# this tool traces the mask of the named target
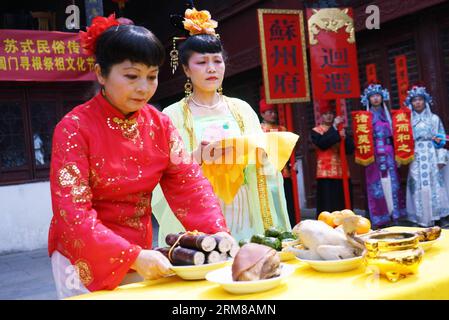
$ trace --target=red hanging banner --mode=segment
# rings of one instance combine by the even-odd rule
[[[79,40],[78,33],[73,33],[53,32],[29,30],[2,30],[0,34],[0,80],[9,81],[91,81],[95,79],[93,71],[95,60],[92,56],[87,56],[82,53]]]
[[[367,111],[351,111],[353,122],[353,127],[355,150],[355,162],[362,165],[366,166],[370,164],[375,161],[374,154],[373,129],[372,122],[372,116],[371,112]]]
[[[307,9],[311,64],[313,95],[315,99],[322,99],[327,100],[347,98],[354,98],[360,96],[360,89],[355,38],[355,32],[353,18],[353,13],[351,8],[339,9],[341,8],[328,8],[324,9]]]
[[[267,103],[284,103],[305,102],[310,101],[310,97],[305,40],[302,11],[296,10],[258,9],[260,42],[262,62],[265,91],[265,95]]]
[[[399,55],[395,57],[396,76],[397,80],[397,81],[399,100],[400,103],[399,106],[402,107],[406,105],[404,103],[407,97],[407,92],[409,88],[408,72],[407,67],[407,62],[406,55]]]
[[[378,82],[377,75],[376,65],[373,63],[366,65],[366,75],[367,83],[376,83]]]
[[[404,165],[408,164],[414,160],[414,143],[412,127],[411,122],[411,111],[406,107],[396,110],[391,110],[392,116],[393,135],[394,141],[395,155],[395,159],[397,163]]]
[[[351,8],[326,8],[324,9],[307,9],[307,19],[309,35],[310,52],[313,94],[314,100],[335,100],[337,116],[342,116],[342,106],[341,101],[346,98],[354,98],[360,96],[360,89],[357,58],[357,52],[355,42],[355,31],[353,17],[353,13]],[[344,194],[346,208],[351,208],[347,170],[347,165],[345,149],[345,143],[340,143],[340,156],[342,165]],[[340,124],[338,130],[342,129],[344,125]]]
[[[287,127],[287,118],[284,106],[283,104],[278,104],[277,107],[278,117],[278,121],[279,125],[281,125],[285,127]]]

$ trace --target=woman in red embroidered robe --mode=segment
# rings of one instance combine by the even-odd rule
[[[202,176],[200,167],[189,159],[179,135],[168,117],[147,104],[157,88],[158,71],[164,57],[164,48],[151,32],[144,28],[132,25],[120,25],[112,16],[108,18],[99,17],[82,37],[85,49],[95,53],[97,64],[94,69],[103,91],[82,105],[76,107],[59,122],[54,132],[50,181],[52,198],[53,216],[49,232],[49,254],[52,258],[53,271],[59,298],[102,289],[113,289],[123,282],[129,272],[136,271],[143,279],[156,279],[169,274],[171,265],[161,253],[152,250],[151,195],[155,186],[160,183],[172,210],[187,230],[197,230],[209,233],[223,233],[228,232],[219,204],[207,179]]]
[[[346,133],[344,128],[338,133],[337,126],[344,121],[341,117],[335,117],[334,110],[328,101],[320,101],[320,110],[322,123],[311,130],[311,139],[316,148],[317,168],[316,176],[317,178],[317,190],[316,197],[317,215],[323,211],[333,211],[345,209],[343,185],[342,170],[340,155],[340,145],[342,138],[345,140],[346,153],[352,153],[354,149],[353,139],[345,138]],[[352,187],[349,179],[351,199],[352,197]]]

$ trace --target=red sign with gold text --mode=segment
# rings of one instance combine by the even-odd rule
[[[322,99],[327,100],[347,98],[355,98],[360,96],[360,89],[355,38],[355,33],[352,8],[326,8],[324,9],[307,9],[311,65],[313,95],[315,99]]]
[[[404,103],[407,97],[407,93],[409,88],[408,71],[407,68],[407,60],[405,55],[397,55],[399,56],[395,56],[395,60],[396,74],[398,88],[399,102],[399,106],[402,107],[406,105]]]
[[[395,159],[399,164],[406,165],[414,160],[414,141],[412,128],[411,121],[411,111],[407,108],[403,107],[403,108],[395,110],[391,110],[392,116],[393,135],[394,141],[395,155]]]
[[[351,113],[353,120],[354,143],[355,145],[355,162],[362,165],[366,166],[370,164],[375,161],[374,152],[373,132],[372,119],[372,115],[370,111],[355,111]]]
[[[261,48],[261,52],[266,99],[267,103],[289,103],[310,101],[310,97],[305,40],[302,11],[294,10],[258,9],[259,29]]]
[[[95,80],[93,70],[95,62],[94,57],[84,55],[80,46],[79,38],[77,33],[50,32],[46,31],[24,30],[1,30],[0,37],[0,80],[7,81],[89,81]]]

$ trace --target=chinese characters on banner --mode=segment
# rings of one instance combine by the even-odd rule
[[[373,63],[366,65],[366,75],[367,83],[369,84],[374,83],[378,83],[376,65]]]
[[[392,116],[392,122],[394,143],[395,153],[395,158],[396,162],[400,164],[405,165],[413,161],[414,157],[414,142],[412,129],[411,122],[411,110],[405,107],[397,110],[391,110]]]
[[[310,100],[307,63],[302,11],[294,10],[258,9],[259,29],[261,48],[262,63],[265,88],[265,95],[267,103],[282,103],[305,102]]]
[[[95,60],[92,56],[87,56],[83,54],[77,33],[49,32],[45,31],[23,30],[2,30],[0,37],[0,79],[6,81],[78,81],[83,80],[90,81],[94,80],[94,73],[93,71]]]
[[[396,74],[398,90],[399,100],[399,106],[402,107],[404,106],[404,103],[407,97],[407,93],[409,86],[408,74],[407,65],[407,60],[405,55],[399,55],[395,57]]]
[[[351,112],[353,120],[353,127],[355,150],[355,162],[362,165],[366,166],[374,162],[374,147],[373,136],[372,115],[370,111],[355,111]]]
[[[355,34],[352,9],[327,8],[329,9],[307,9],[311,63],[312,83],[314,99],[334,100],[345,98],[355,98],[360,96],[360,89],[355,38]]]

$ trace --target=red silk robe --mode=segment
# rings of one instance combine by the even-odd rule
[[[104,289],[112,289],[119,285],[142,249],[150,249],[152,242],[151,207],[151,193],[159,182],[172,210],[187,230],[197,230],[207,233],[228,231],[217,199],[208,180],[203,177],[199,166],[191,162],[178,133],[168,117],[151,106],[147,105],[127,119],[99,93],[91,100],[75,108],[60,121],[54,131],[50,178],[53,214],[49,232],[49,255],[57,250],[67,258],[78,268],[80,278],[85,287],[92,291]]]

